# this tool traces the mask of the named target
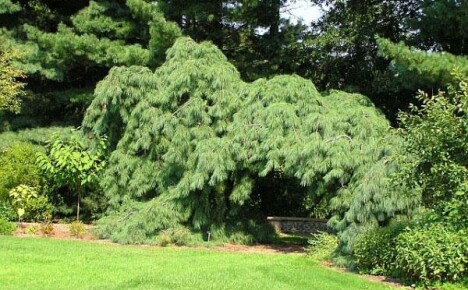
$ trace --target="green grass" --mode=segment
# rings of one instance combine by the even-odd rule
[[[64,241],[41,238],[21,238],[0,236],[0,289],[178,289],[350,289],[390,289],[387,286],[367,281],[356,275],[347,273],[340,273],[317,264],[304,256],[296,255],[280,255],[232,253],[209,250],[124,246],[74,241]]]
[[[278,244],[293,245],[300,245],[307,246],[308,244],[309,237],[299,235],[287,234],[280,234],[273,239],[273,242]]]

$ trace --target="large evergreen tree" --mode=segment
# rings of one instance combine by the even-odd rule
[[[252,81],[262,77],[268,77],[282,73],[291,73],[297,70],[300,65],[300,51],[302,47],[300,43],[308,27],[302,23],[294,24],[284,17],[284,12],[292,1],[288,0],[267,0],[251,1],[247,0],[229,1],[222,0],[210,1],[173,1],[163,0],[158,2],[168,19],[177,22],[184,33],[197,41],[211,41],[220,48],[232,63],[236,66],[244,80]]]
[[[468,32],[466,28],[468,25],[468,2],[463,0],[421,0],[420,5],[421,15],[412,21],[412,28],[418,32],[411,41],[411,45],[415,45],[420,48],[441,51],[445,51],[455,55],[468,55]]]
[[[52,121],[63,123],[62,115],[65,110],[74,119],[68,118],[68,122],[81,119],[84,107],[89,104],[96,82],[104,77],[110,68],[116,65],[140,65],[154,68],[163,61],[165,50],[172,45],[176,37],[180,36],[180,30],[175,23],[166,22],[163,15],[155,4],[142,0],[114,1],[76,1],[64,4],[53,1],[15,1],[0,2],[2,16],[0,38],[6,48],[12,47],[23,52],[23,57],[20,64],[28,76],[28,88],[35,97],[33,107],[26,100],[24,114],[17,119],[7,115],[5,119],[18,123],[12,127],[47,125]],[[27,115],[33,118],[29,121],[17,121]],[[42,118],[48,115],[52,120]]]
[[[403,82],[399,82],[393,70],[388,70],[389,60],[380,55],[376,35],[394,42],[402,41],[416,48],[426,51],[446,51],[455,55],[466,55],[466,44],[467,40],[466,27],[468,5],[466,1],[450,0],[414,0],[380,1],[364,0],[360,1],[348,0],[313,0],[313,2],[322,7],[323,17],[313,23],[311,33],[303,43],[307,44],[300,54],[307,56],[296,72],[313,80],[321,90],[332,88],[359,92],[370,97],[373,102],[386,113],[389,118],[396,121],[398,110],[405,109],[414,98],[418,89],[427,87],[410,86]],[[432,88],[436,90],[444,87],[444,83],[437,85],[432,82]]]
[[[261,206],[267,199],[261,186],[262,180],[276,178],[294,183],[296,188],[304,188],[309,196],[318,197],[326,201],[334,216],[330,224],[341,233],[344,242],[351,241],[361,227],[374,226],[410,206],[411,201],[390,192],[383,177],[385,164],[389,162],[390,147],[385,144],[389,123],[365,96],[335,91],[323,97],[311,82],[294,75],[284,75],[248,83],[242,81],[236,69],[216,47],[209,43],[198,44],[187,38],[181,38],[168,50],[166,62],[154,72],[147,68],[138,66],[113,68],[108,75],[97,87],[94,100],[87,112],[83,125],[85,131],[97,135],[108,134],[112,153],[102,184],[110,199],[117,216],[113,216],[114,226],[107,233],[120,242],[146,242],[162,229],[182,223],[196,230],[211,229],[217,238],[233,229],[238,232],[253,230],[246,222],[261,210]],[[298,197],[292,192],[288,195],[293,199]]]
[[[406,46],[403,42],[396,44],[387,39],[377,38],[380,54],[391,61],[389,68],[395,74],[395,79],[399,81],[399,86],[408,88],[414,90],[420,89],[432,92],[443,89],[450,83],[454,83],[455,79],[452,72],[457,71],[463,78],[468,76],[468,56],[456,56],[446,52],[439,52],[439,53],[423,51]]]
[[[127,1],[90,1],[88,6],[61,20],[57,25],[47,30],[42,28],[34,21],[20,21],[17,26],[3,32],[2,37],[7,44],[21,46],[29,53],[29,57],[26,61],[25,68],[31,74],[37,73],[46,78],[60,81],[77,76],[69,72],[82,73],[91,72],[99,68],[109,68],[115,65],[142,65],[153,67],[160,61],[164,59],[164,51],[171,46],[175,38],[179,36],[180,32],[176,24],[166,22],[162,14],[155,5],[142,0],[129,0]],[[44,9],[52,9],[58,5],[49,5],[45,2]],[[50,12],[54,17],[60,17],[56,13]]]

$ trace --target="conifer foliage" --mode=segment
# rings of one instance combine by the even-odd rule
[[[423,51],[408,47],[402,42],[396,44],[384,38],[377,38],[380,54],[386,58],[392,60],[391,69],[396,72],[402,86],[412,89],[423,89],[432,88],[430,89],[444,88],[449,83],[456,83],[457,81],[453,76],[452,72],[457,71],[460,76],[466,78],[468,75],[468,57],[461,55],[454,55],[447,52],[431,52]]]
[[[155,3],[149,3],[143,0],[129,0],[125,1],[89,1],[89,5],[78,11],[75,15],[66,17],[48,31],[38,25],[39,20],[20,22],[12,29],[0,29],[0,37],[7,47],[11,46],[19,48],[24,51],[23,68],[30,75],[36,74],[50,80],[63,81],[72,78],[68,73],[78,70],[87,72],[119,65],[143,65],[153,67],[164,59],[164,52],[181,33],[179,28],[175,23],[167,22]],[[25,7],[23,12],[19,4],[8,1],[0,2],[0,13],[13,13],[19,21],[26,17],[27,9],[33,9]],[[46,4],[42,4],[44,10],[50,12],[52,8]],[[50,18],[58,17],[57,12],[51,13]],[[21,13],[19,17],[14,13]]]
[[[165,63],[153,72],[144,66],[116,67],[97,86],[94,99],[85,116],[83,127],[87,134],[98,136],[107,135],[112,153],[101,183],[114,209],[102,227],[105,236],[127,243],[141,243],[149,241],[161,230],[181,224],[200,231],[211,230],[213,238],[259,231],[255,222],[262,200],[255,197],[259,179],[269,177],[273,173],[281,178],[296,180],[299,187],[307,188],[309,195],[323,197],[335,215],[329,223],[342,234],[344,243],[363,226],[374,225],[407,208],[409,201],[402,200],[390,192],[384,178],[373,177],[386,174],[390,148],[384,144],[389,125],[384,116],[362,95],[333,91],[326,96],[319,93],[311,82],[295,75],[283,75],[248,83],[242,81],[236,68],[230,64],[220,50],[210,43],[198,44],[188,38],[179,38],[168,51]]]

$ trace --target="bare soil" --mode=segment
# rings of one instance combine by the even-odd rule
[[[235,252],[250,253],[275,254],[305,254],[304,246],[298,245],[272,244],[266,244],[244,245],[227,244],[223,246],[217,246],[213,249],[220,251]]]

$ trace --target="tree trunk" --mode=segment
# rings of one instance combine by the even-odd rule
[[[80,204],[81,194],[79,189],[78,191],[77,195],[78,193],[77,206],[77,215],[76,217],[78,223],[80,220]]]
[[[281,7],[281,0],[273,0],[269,2],[269,6],[270,6],[272,11],[271,20],[269,30],[269,35],[271,40],[275,42],[276,45],[278,41],[281,15],[280,13]]]

